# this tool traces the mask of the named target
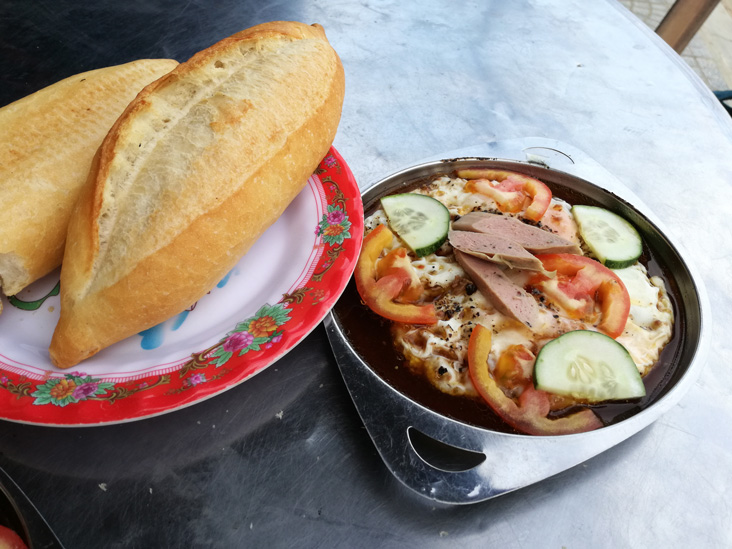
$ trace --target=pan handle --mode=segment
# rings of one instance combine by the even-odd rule
[[[377,425],[372,422],[366,425],[370,435],[382,459],[390,471],[398,480],[409,488],[434,501],[451,504],[462,504],[478,502],[492,498],[519,487],[496,487],[491,484],[488,457],[485,453],[464,447],[474,447],[468,437],[463,437],[459,430],[441,428],[442,436],[451,441],[458,439],[457,444],[446,442],[443,438],[429,435],[412,425],[383,422]]]

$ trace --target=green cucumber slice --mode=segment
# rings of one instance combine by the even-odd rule
[[[534,369],[535,385],[537,389],[594,403],[610,400],[623,400],[643,397],[646,393],[644,384],[636,365],[626,349],[621,344],[604,334],[592,331],[577,330],[567,333],[551,341],[542,348],[537,357]]]
[[[418,257],[422,257],[434,252],[446,241],[449,228],[450,214],[447,208],[439,201],[429,196],[413,193],[405,193],[382,197],[381,204],[387,216],[390,226],[409,247],[415,252]]]
[[[572,207],[572,212],[578,225],[581,236],[589,248],[599,261],[609,268],[622,268],[627,267],[635,263],[642,253],[642,240],[633,225],[620,216],[606,209],[590,206],[578,205]]]

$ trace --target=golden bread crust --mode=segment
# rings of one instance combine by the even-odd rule
[[[178,63],[171,59],[136,61],[122,65],[94,70],[69,77],[0,109],[0,211],[4,212],[0,226],[0,284],[7,295],[13,295],[60,265],[63,253],[66,230],[73,207],[82,186],[86,180],[92,158],[114,122],[142,88],[174,68]]]
[[[344,93],[344,72],[338,56],[328,44],[322,28],[277,21],[243,31],[199,53],[142,91],[116,123],[101,147],[90,175],[90,184],[79,203],[70,228],[62,274],[61,316],[50,347],[51,358],[58,367],[69,367],[120,340],[157,324],[188,308],[218,283],[298,194],[333,142],[339,121]],[[244,63],[198,96],[199,90],[218,78],[217,67],[225,71],[237,63]],[[169,120],[153,140],[146,129],[159,127],[164,119]],[[179,105],[181,90],[191,97]]]

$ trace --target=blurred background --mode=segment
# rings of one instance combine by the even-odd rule
[[[732,0],[720,0],[688,44],[679,52],[684,60],[701,78],[712,91],[732,90]],[[675,0],[619,0],[622,4],[652,29],[656,30],[673,5]],[[688,3],[700,5],[705,3],[701,0]]]

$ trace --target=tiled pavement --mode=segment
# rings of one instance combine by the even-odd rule
[[[722,0],[683,52],[682,57],[686,62],[702,79],[712,90],[732,90],[732,0]],[[652,29],[656,29],[675,0],[618,0],[627,8]]]

